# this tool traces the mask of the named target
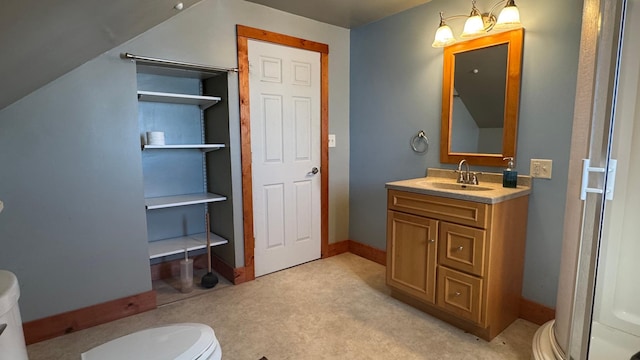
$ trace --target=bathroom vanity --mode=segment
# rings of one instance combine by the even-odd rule
[[[521,297],[527,218],[528,196],[531,191],[531,177],[519,175],[517,188],[502,188],[502,174],[480,174],[480,185],[464,185],[456,183],[456,175],[453,170],[428,169],[428,177],[387,183],[388,197],[387,226],[387,266],[386,281],[394,297],[486,340],[491,340],[519,317],[519,308]]]

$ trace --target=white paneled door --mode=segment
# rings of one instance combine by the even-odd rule
[[[319,173],[320,163],[320,53],[264,42],[248,40],[252,165],[253,200],[255,245],[255,275],[259,276],[321,258],[320,203],[321,182]]]

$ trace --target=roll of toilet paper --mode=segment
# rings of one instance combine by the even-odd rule
[[[150,132],[146,132],[147,142],[148,145],[165,145],[165,141],[164,132],[154,131],[148,131]]]

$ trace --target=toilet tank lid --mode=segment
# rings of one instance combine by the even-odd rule
[[[196,359],[213,344],[217,344],[213,329],[207,325],[194,323],[180,323],[147,329],[123,336],[94,348],[82,354],[81,358],[85,360],[130,359],[149,359],[160,360],[165,359],[188,360]]]
[[[9,311],[14,307],[18,301],[20,294],[19,288],[18,281],[16,277],[12,272],[5,270],[0,270],[0,317]]]

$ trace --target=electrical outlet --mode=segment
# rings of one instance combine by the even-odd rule
[[[329,134],[328,137],[328,147],[336,147],[336,139],[335,134]]]
[[[530,176],[537,178],[551,179],[552,171],[552,159],[531,159],[530,166]]]

